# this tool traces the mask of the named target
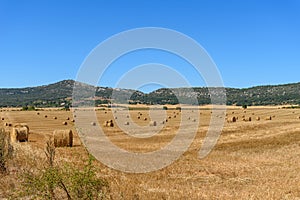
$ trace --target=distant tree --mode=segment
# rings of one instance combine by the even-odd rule
[[[247,109],[247,105],[245,104],[243,104],[242,107],[243,109]]]

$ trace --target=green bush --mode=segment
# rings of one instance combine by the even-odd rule
[[[52,141],[51,143],[50,139],[47,143],[45,154],[46,153],[48,164],[44,169],[38,170],[38,172],[34,172],[28,171],[22,175],[22,179],[23,193],[19,195],[23,197],[29,196],[34,199],[37,198],[42,197],[45,199],[88,199],[106,199],[109,187],[108,182],[104,179],[97,176],[95,167],[93,166],[94,158],[90,156],[86,164],[81,168],[73,165],[69,163],[60,163],[60,165],[54,165],[55,152],[55,148]]]
[[[167,106],[163,106],[163,110],[168,110],[168,107]]]

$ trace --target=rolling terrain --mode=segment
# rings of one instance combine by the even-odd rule
[[[128,89],[116,89],[105,87],[94,87],[86,84],[78,83],[85,89],[88,91],[95,91],[95,95],[94,100],[96,100],[95,104],[106,104],[111,102],[112,93],[116,93],[122,99],[123,103],[140,104],[178,104],[178,98],[184,99],[184,103],[189,103],[189,99],[193,97],[197,98],[199,105],[211,104],[208,88],[202,87],[198,87],[192,88],[193,93],[189,92],[191,88],[162,88],[154,91],[148,94],[142,93],[144,92]],[[73,92],[73,87],[76,81],[70,80],[65,80],[56,83],[43,86],[23,88],[0,89],[0,107],[19,107],[31,105],[37,107],[58,107],[62,105],[70,106]],[[249,88],[238,89],[236,88],[225,88],[227,99],[226,101],[227,105],[249,105],[286,105],[284,104],[296,105],[300,104],[300,83],[292,83],[294,84],[258,86]],[[129,99],[125,99],[129,96]]]

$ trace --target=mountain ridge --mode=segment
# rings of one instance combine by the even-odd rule
[[[75,83],[84,84],[70,79],[44,85],[32,87],[16,88],[0,88],[0,107],[13,107],[29,105],[40,107],[58,107],[62,105],[66,105],[70,106],[73,92],[73,87]],[[86,87],[96,91],[96,104],[106,104],[111,102],[111,96],[114,92],[125,98],[129,95],[131,95],[129,103],[134,104],[140,103],[147,104],[177,104],[178,100],[175,96],[185,99],[187,102],[192,96],[197,98],[200,105],[206,104],[210,104],[210,96],[207,87],[175,88],[161,88],[148,93],[144,93],[137,90],[95,86],[85,84]],[[300,82],[292,83],[273,85],[266,85],[254,86],[247,88],[233,88],[229,87],[225,88],[227,99],[227,105],[275,105],[296,104],[300,104]],[[193,92],[188,92],[191,88]]]

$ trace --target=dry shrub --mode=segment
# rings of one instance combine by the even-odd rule
[[[72,130],[54,130],[53,135],[54,146],[57,147],[72,147],[73,145],[73,135]]]
[[[7,163],[8,159],[12,156],[13,150],[13,149],[10,143],[8,134],[4,129],[0,129],[0,174],[6,173],[7,171]]]

